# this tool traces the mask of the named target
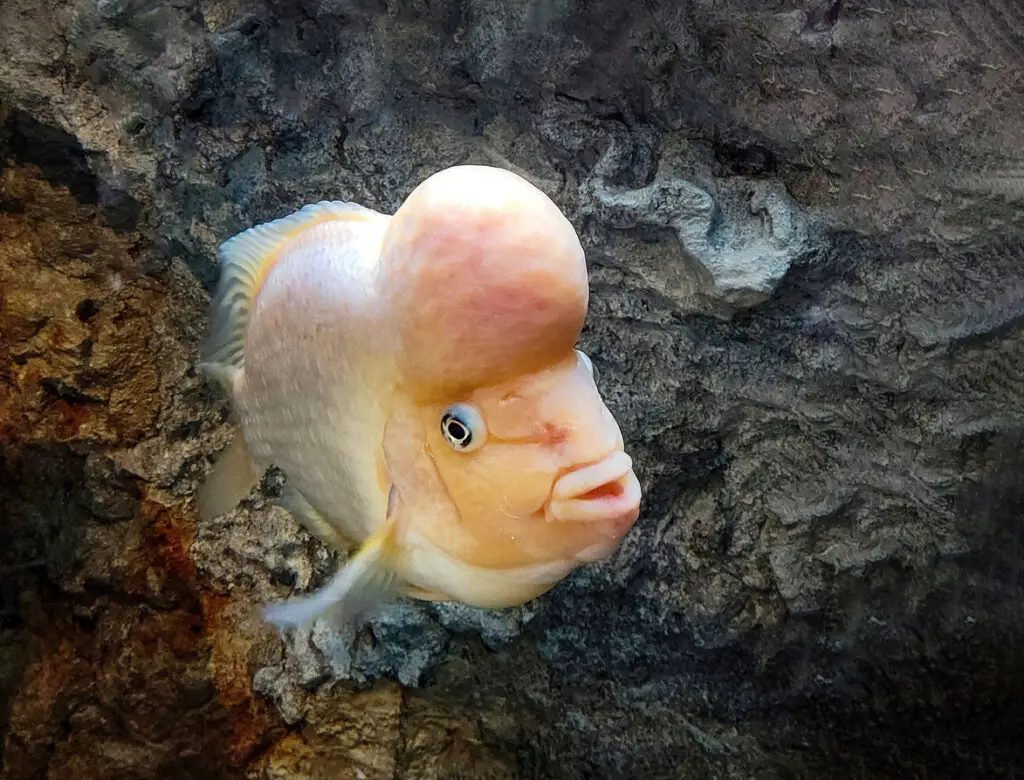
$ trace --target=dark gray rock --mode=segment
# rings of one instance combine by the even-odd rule
[[[222,399],[187,367],[205,325],[205,296],[216,277],[214,248],[233,233],[316,200],[342,198],[391,212],[423,177],[452,163],[479,162],[510,167],[552,195],[581,234],[592,268],[592,307],[584,338],[647,495],[640,522],[611,561],[581,570],[533,605],[501,613],[402,602],[384,611],[357,637],[316,630],[293,637],[254,639],[244,679],[289,726],[344,731],[353,697],[384,677],[408,686],[404,699],[480,728],[468,741],[487,746],[486,770],[518,777],[1012,777],[1022,773],[1024,548],[1019,524],[1024,416],[1024,211],[1018,155],[1024,111],[1024,12],[1007,0],[836,2],[386,0],[204,1],[8,0],[0,9],[0,149],[16,164],[33,163],[121,233],[136,236],[139,271],[158,281],[166,303],[154,324],[163,408],[143,439],[46,451],[81,474],[81,512],[59,513],[43,487],[24,487],[15,502],[14,545],[38,555],[32,533],[57,535],[44,554],[48,574],[28,589],[56,602],[120,586],[122,542],[143,494],[181,509],[229,432]],[[322,583],[339,561],[262,497],[195,531],[187,549],[201,598],[256,604]],[[351,759],[362,776],[443,777],[414,751],[460,752],[411,715],[375,742],[393,763]],[[3,633],[0,692],[17,700],[21,634]],[[253,777],[322,777],[287,763],[281,741]],[[25,316],[12,365],[38,347],[30,332],[44,320]],[[128,737],[118,766],[145,768]]]

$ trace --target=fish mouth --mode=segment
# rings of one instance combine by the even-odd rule
[[[618,451],[599,461],[577,468],[563,475],[555,482],[548,507],[549,519],[565,522],[592,522],[601,525],[606,536],[619,538],[638,520],[641,495],[640,484],[632,469],[632,460],[624,451]]]

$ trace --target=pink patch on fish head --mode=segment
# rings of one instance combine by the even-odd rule
[[[482,166],[459,166],[436,173],[416,188],[395,215],[386,237],[379,285],[401,336],[403,379],[412,387],[418,384],[444,391],[494,384],[516,375],[536,370],[569,352],[578,339],[588,308],[588,281],[584,253],[573,227],[546,195],[517,175],[501,169]]]

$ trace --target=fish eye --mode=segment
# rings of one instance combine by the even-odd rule
[[[586,353],[581,350],[577,349],[576,352],[590,373],[595,383],[598,381],[599,376],[598,372],[591,359]]]
[[[462,452],[468,452],[479,448],[485,442],[487,433],[485,424],[481,414],[475,407],[467,404],[458,404],[447,409],[441,417],[441,430],[444,437],[453,448]]]

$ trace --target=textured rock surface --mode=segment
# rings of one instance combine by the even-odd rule
[[[986,192],[983,171],[1012,167],[1024,115],[1024,11],[1000,0],[894,2],[552,2],[333,0],[263,3],[246,0],[6,0],[0,7],[0,691],[3,777],[499,778],[672,777],[1011,777],[1024,773],[1022,634],[1021,442],[1024,419],[1024,217],[1014,176]],[[579,572],[538,602],[504,613],[398,603],[356,637],[317,630],[283,640],[261,625],[253,606],[328,577],[338,561],[272,504],[273,481],[237,511],[196,528],[192,500],[197,481],[231,434],[223,399],[190,368],[204,324],[216,245],[236,231],[319,198],[349,198],[389,212],[429,172],[467,160],[502,165],[524,174],[559,202],[582,235],[592,267],[593,301],[585,339],[648,495],[643,516],[615,559]]]

